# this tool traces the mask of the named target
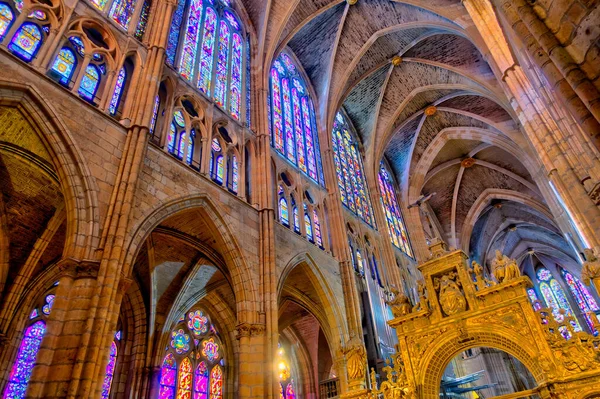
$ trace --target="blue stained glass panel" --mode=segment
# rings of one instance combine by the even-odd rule
[[[110,391],[114,374],[117,356],[117,346],[114,340],[111,344],[109,355],[109,361],[106,368],[105,375],[102,387],[101,396],[102,399],[109,399]]]
[[[109,113],[114,116],[117,112],[121,99],[126,79],[127,72],[125,67],[122,67],[119,72],[116,82],[114,91],[109,106]]]
[[[198,88],[208,95],[210,95],[213,63],[215,42],[217,25],[217,16],[215,10],[209,7],[205,11],[204,30],[201,51],[199,70]]]
[[[200,24],[202,17],[202,13],[203,9],[202,0],[192,0],[189,12],[181,57],[179,68],[180,73],[185,79],[192,80],[193,76],[198,45],[200,34]]]
[[[0,3],[0,40],[2,40],[12,24],[14,19],[14,15],[11,9],[8,5],[4,3]]]
[[[217,105],[223,107],[225,106],[227,91],[228,70],[229,54],[229,50],[230,32],[228,24],[224,21],[221,20],[219,32],[219,49],[217,65],[215,86],[214,99]]]
[[[151,6],[151,0],[144,0],[144,1],[136,29],[134,35],[137,40],[142,40],[146,30]]]
[[[286,199],[282,197],[282,198],[279,199],[279,208],[280,220],[284,225],[289,226],[289,214],[288,205]]]
[[[240,25],[237,19],[234,14],[227,10],[224,11],[224,16],[225,18],[229,23],[232,28],[236,30],[240,30]]]
[[[127,29],[129,25],[132,16],[135,8],[136,0],[114,0],[109,13],[109,16],[123,28]]]
[[[166,60],[167,64],[173,67],[175,63],[175,58],[176,56],[182,22],[183,22],[186,0],[179,0],[176,8],[172,17],[171,26],[168,38],[166,52]]]
[[[55,72],[59,74],[60,77],[59,82],[63,85],[67,86],[70,82],[76,65],[76,58],[72,50],[64,46],[59,52],[57,56],[51,69]]]
[[[99,68],[91,64],[87,66],[87,67],[79,88],[79,95],[83,98],[91,102],[93,102],[100,83],[100,73]]]
[[[239,120],[240,116],[242,96],[242,40],[238,33],[234,33],[232,36],[232,46],[231,69],[230,96],[230,113],[234,118]]]
[[[35,56],[40,47],[42,40],[42,34],[38,25],[26,22],[19,27],[8,46],[8,49],[20,58],[28,62],[32,60]]]
[[[20,399],[25,398],[25,394],[29,380],[41,343],[43,337],[46,331],[46,324],[42,321],[37,321],[26,329],[18,352],[17,357],[10,374],[7,386],[4,393],[4,398],[9,398]]]

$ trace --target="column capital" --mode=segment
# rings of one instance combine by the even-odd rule
[[[68,257],[60,260],[57,265],[59,269],[59,274],[62,276],[68,276],[74,279],[90,278],[94,279],[97,278],[98,273],[100,266],[100,262],[95,260],[80,260],[73,258]]]
[[[244,337],[259,336],[264,334],[266,330],[266,326],[264,324],[252,323],[241,323],[236,326],[235,334],[238,340]]]

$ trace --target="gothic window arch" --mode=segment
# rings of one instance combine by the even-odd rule
[[[343,114],[339,112],[337,112],[332,133],[332,139],[335,167],[342,202],[344,206],[358,216],[364,221],[371,226],[375,226],[372,208],[370,200],[361,157],[356,136]]]
[[[134,34],[135,39],[142,40],[147,27],[148,19],[151,6],[151,0],[145,0],[141,1],[135,0],[89,0],[92,5],[100,11],[104,13],[107,17],[121,28]],[[134,21],[137,17],[137,20],[134,26]]]
[[[559,321],[563,321],[563,315],[559,312],[562,310],[569,316],[573,317],[573,321],[572,324],[575,331],[582,331],[581,326],[575,317],[575,315],[569,303],[565,292],[549,270],[543,267],[541,267],[536,270],[539,290],[543,299],[546,304],[552,311],[554,318]]]
[[[13,23],[15,18],[14,12],[8,4],[4,2],[0,2],[0,41],[2,41]]]
[[[42,296],[29,314],[26,326],[14,361],[11,370],[4,392],[3,398],[12,398],[19,399],[24,398],[27,387],[42,341],[47,329],[47,319],[51,313],[55,298],[55,285]]]
[[[200,309],[194,308],[179,320],[170,333],[168,345],[161,366],[160,389],[158,399],[190,398],[201,398],[222,399],[224,392],[224,370],[225,362],[223,357],[224,351],[217,331],[206,313]]]
[[[224,181],[225,177],[225,160],[224,156],[223,145],[220,140],[216,137],[214,137],[211,143],[211,152],[210,173],[212,180],[216,182],[221,185]]]
[[[319,147],[314,108],[307,86],[297,67],[288,54],[282,52],[273,63],[270,75],[270,93],[269,110],[271,141],[272,146],[305,174],[318,183],[324,185]]]
[[[379,186],[381,193],[381,201],[384,213],[386,218],[390,239],[393,245],[410,257],[414,258],[413,252],[401,209],[395,193],[394,182],[390,173],[382,161],[378,176]]]
[[[166,61],[169,66],[177,69],[180,75],[209,97],[220,107],[228,112],[235,120],[241,120],[244,91],[248,89],[245,83],[247,69],[243,64],[248,61],[249,51],[242,25],[229,1],[223,0],[179,0],[172,19],[166,50]]]
[[[123,111],[124,100],[130,85],[133,73],[134,66],[131,58],[127,58],[117,73],[113,90],[108,109],[110,116],[116,116],[121,115]]]
[[[572,296],[580,309],[583,316],[590,330],[597,336],[598,332],[595,328],[592,320],[588,313],[591,312],[597,313],[600,309],[600,308],[588,289],[582,284],[580,280],[569,272],[562,268],[560,268],[564,280],[569,289]]]
[[[101,396],[102,399],[108,399],[110,396],[117,360],[121,347],[122,335],[123,333],[120,327],[115,334],[109,350],[109,360],[107,364],[105,372],[105,376],[102,387]]]
[[[287,227],[289,227],[290,223],[289,210],[289,206],[285,190],[281,184],[278,186],[278,190],[277,194],[278,198],[279,218],[280,222]]]
[[[314,243],[313,223],[311,215],[307,206],[305,202],[303,205],[305,230],[306,237],[309,241]]]

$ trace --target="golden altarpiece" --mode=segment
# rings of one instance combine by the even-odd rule
[[[371,390],[350,391],[345,397],[356,398],[383,398],[438,399],[442,377],[446,367],[454,356],[470,348],[489,347],[504,351],[518,359],[529,369],[536,381],[537,388],[500,397],[509,399],[525,397],[586,399],[600,396],[600,339],[584,332],[574,332],[570,317],[563,315],[561,322],[555,320],[550,309],[541,308],[535,312],[525,290],[532,285],[529,278],[520,274],[517,264],[498,252],[492,264],[494,281],[485,278],[482,267],[475,262],[469,267],[466,254],[460,250],[447,252],[441,242],[432,247],[433,258],[419,266],[424,278],[419,288],[420,303],[413,307],[404,295],[398,294],[391,304],[395,318],[388,323],[396,330],[398,341],[398,352],[384,369],[386,380],[378,384],[373,370],[371,374]],[[598,323],[594,314],[593,320]]]

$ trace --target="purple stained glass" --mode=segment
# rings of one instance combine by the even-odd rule
[[[313,241],[313,232],[311,220],[307,206],[304,203],[304,215],[305,227],[306,237],[310,240],[308,241]]]
[[[228,7],[231,7],[231,1],[229,0],[219,0],[221,3]],[[212,4],[213,0],[212,0],[208,0],[211,1]]]
[[[239,34],[235,33],[232,36],[232,47],[231,72],[230,97],[230,113],[234,118],[239,120],[240,116],[242,95],[242,40]]]
[[[105,399],[109,398],[111,388],[114,374],[117,356],[117,352],[118,352],[116,344],[114,340],[111,344],[109,355],[109,361],[106,367],[105,375],[102,387],[101,398]]]
[[[168,38],[166,52],[166,60],[167,64],[173,67],[175,63],[175,59],[179,42],[179,37],[184,15],[186,0],[179,0],[176,8],[172,17],[171,26]]]
[[[214,52],[217,23],[217,16],[215,10],[212,8],[208,7],[205,13],[203,38],[202,42],[199,69],[199,73],[198,88],[208,95],[210,96],[212,75]]]
[[[285,139],[286,157],[294,163],[296,163],[295,144],[293,127],[292,122],[292,110],[290,89],[289,85],[289,81],[287,78],[283,78],[281,82],[282,87],[283,99],[284,120],[285,132]]]
[[[56,73],[60,76],[59,83],[66,86],[70,83],[76,64],[77,64],[75,55],[71,49],[67,47],[63,47],[59,52],[55,59],[51,70]]]
[[[203,7],[202,0],[192,0],[191,3],[187,23],[186,30],[179,68],[180,74],[185,78],[191,81],[192,80],[195,66],[197,50],[200,34],[200,22],[202,18]]]
[[[190,336],[185,333],[183,329],[181,329],[172,332],[170,345],[178,354],[182,354],[188,352],[190,348]]]
[[[170,126],[170,129],[167,138],[167,149],[169,153],[173,153],[175,148],[175,143],[176,129],[175,124],[173,121]]]
[[[541,304],[539,303],[539,299],[534,289],[531,288],[527,290],[527,291],[529,298],[533,305],[536,311],[541,309]]]
[[[378,178],[381,194],[381,201],[386,219],[391,243],[409,256],[414,257],[402,215],[395,193],[392,180],[389,174],[382,163],[380,167]]]
[[[191,133],[188,140],[188,145],[186,162],[190,165],[192,165],[193,153],[194,153],[195,137],[196,134],[194,129],[192,129]]]
[[[42,308],[42,312],[46,315],[49,315],[51,312],[55,298],[55,295],[51,294],[50,294],[46,296],[45,300],[45,304]]]
[[[229,23],[232,28],[239,31],[240,29],[240,25],[237,19],[234,14],[227,10],[224,11],[224,16],[225,18]]]
[[[83,57],[85,55],[84,44],[80,37],[75,36],[70,36],[69,40],[79,55]]]
[[[218,354],[219,346],[212,337],[202,342],[202,355],[207,358],[210,362],[213,362],[219,358],[219,352]]]
[[[136,2],[135,0],[114,0],[109,13],[109,16],[123,28],[127,29],[134,11]]]
[[[594,324],[588,313],[598,310],[598,305],[587,289],[583,286],[579,280],[570,273],[563,269],[562,268],[562,273],[565,280],[583,315],[590,330],[595,333]]]
[[[142,8],[136,29],[134,35],[137,40],[142,40],[146,30],[151,6],[151,0],[145,0],[142,6]]]
[[[295,132],[296,144],[297,157],[298,161],[298,166],[304,173],[308,172],[306,164],[306,157],[304,141],[304,136],[302,122],[302,116],[301,105],[299,97],[297,88],[295,86],[292,90],[293,114],[294,128]]]
[[[216,165],[216,174],[215,178],[217,182],[221,184],[223,183],[224,175],[224,159],[222,155],[217,156]]]
[[[302,111],[304,126],[304,135],[306,144],[306,148],[308,169],[308,175],[316,181],[318,181],[316,164],[315,157],[316,152],[315,141],[313,137],[312,121],[314,117],[310,108],[307,97],[302,97]]]
[[[286,399],[296,399],[296,397],[293,386],[293,381],[291,381],[288,385],[286,391]]]
[[[120,70],[118,75],[113,93],[109,107],[109,113],[114,116],[116,114],[119,107],[127,75],[126,68],[123,66]]]
[[[39,314],[37,309],[33,309],[31,313],[30,314],[29,318],[32,319],[37,318]]]
[[[207,367],[205,362],[201,361],[198,365],[195,371],[194,382],[194,399],[208,399],[209,379],[209,375]]]
[[[250,50],[250,40],[247,36],[246,43],[246,101],[246,122],[248,126],[251,126],[251,73]],[[270,111],[269,116],[270,118]]]
[[[12,24],[14,19],[14,15],[11,9],[8,5],[4,3],[0,3],[0,40],[2,40]]]
[[[239,178],[238,173],[238,163],[235,154],[232,158],[232,191],[237,194],[238,190],[238,182]]]
[[[197,335],[201,335],[205,334],[208,330],[208,317],[204,315],[202,311],[198,310],[194,312],[190,312],[188,315],[188,326],[193,333]]]
[[[211,147],[213,151],[217,152],[221,151],[221,147],[218,139],[216,138],[214,138],[211,144]]]
[[[230,29],[228,25],[225,21],[221,21],[219,32],[219,47],[214,95],[214,99],[217,105],[223,107],[225,106],[227,91],[228,69],[229,53]]]
[[[274,138],[274,145],[277,150],[283,153],[284,142],[283,135],[283,117],[281,101],[281,90],[279,74],[276,68],[272,68],[271,73],[271,84],[272,106],[272,135]]]
[[[181,111],[175,111],[174,114],[174,119],[176,124],[180,127],[185,127],[185,120],[183,115]]]
[[[544,268],[540,268],[537,272],[537,276],[540,281],[549,281],[552,277],[552,275],[549,270]]]
[[[115,339],[118,341],[120,341],[122,336],[122,331],[120,330],[115,333]]]
[[[150,127],[150,132],[152,136],[156,127],[156,125],[160,103],[160,96],[156,94],[153,108],[153,112]]]
[[[109,0],[90,0],[90,2],[100,10],[104,10],[105,7],[108,1]]]
[[[323,245],[320,223],[317,211],[313,208],[313,217],[314,229],[315,241],[318,246],[322,247]]]
[[[17,357],[13,365],[3,397],[8,398],[20,399],[25,397],[25,394],[29,380],[41,343],[43,337],[46,331],[46,324],[42,321],[37,321],[26,329],[18,351]]]
[[[180,159],[184,159],[183,158],[185,152],[186,138],[186,133],[184,130],[180,135],[178,147],[178,154],[177,154]]]
[[[161,370],[160,388],[159,395],[159,399],[175,399],[175,391],[177,372],[177,364],[174,355],[169,352],[164,358]]]
[[[28,62],[32,60],[35,56],[40,47],[42,40],[42,34],[38,25],[28,22],[24,22],[15,33],[8,47],[8,49],[20,58]]]
[[[294,73],[296,70],[296,68],[293,61],[291,59],[287,54],[282,54],[281,57],[280,57],[288,71],[290,72],[288,73]]]

